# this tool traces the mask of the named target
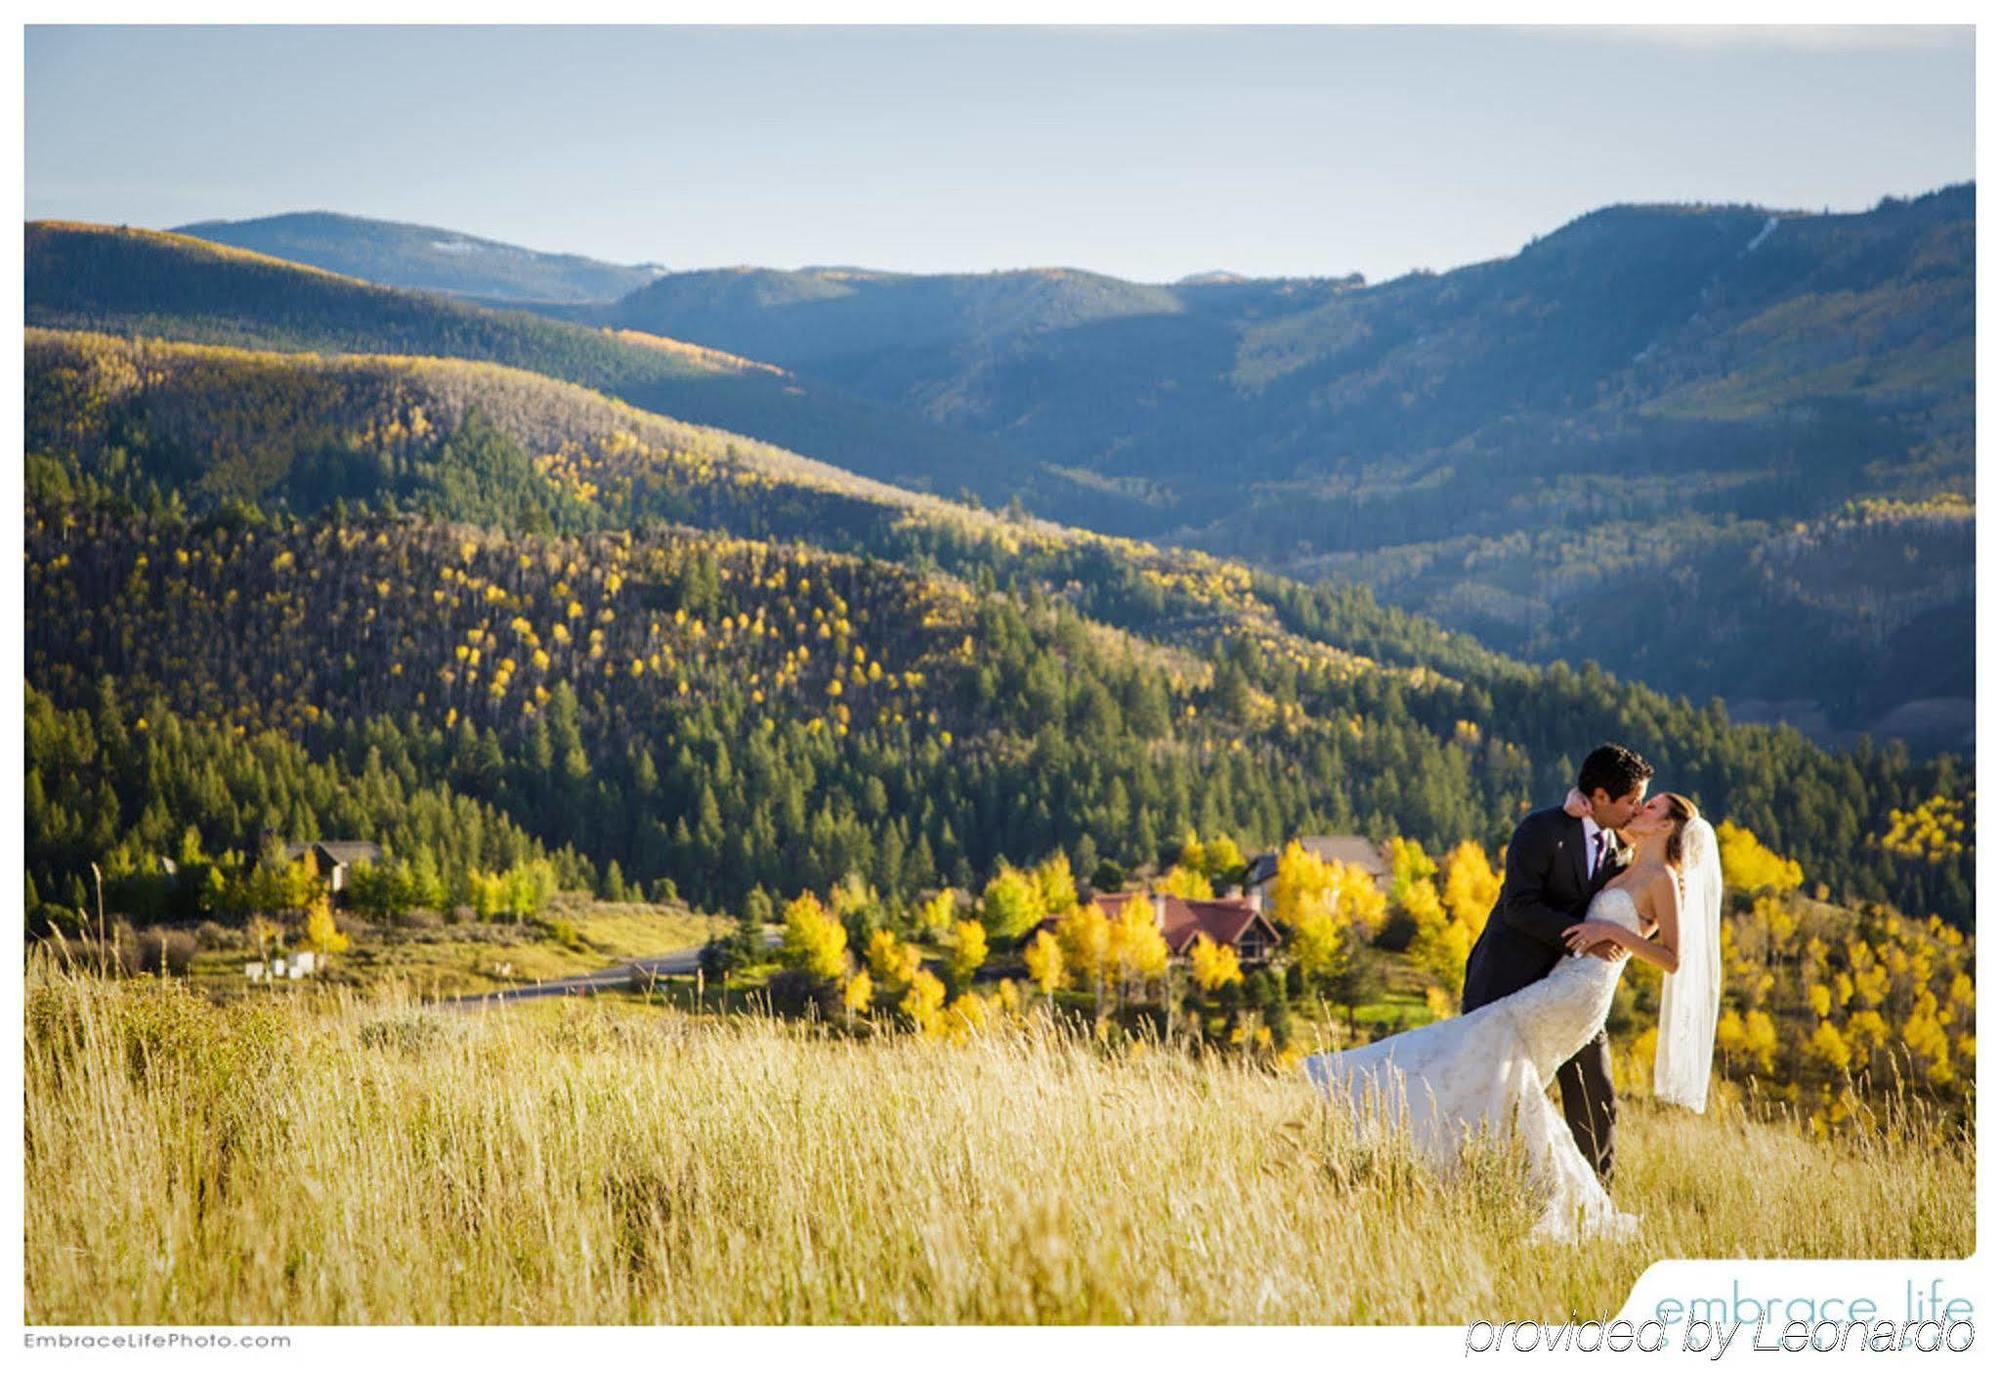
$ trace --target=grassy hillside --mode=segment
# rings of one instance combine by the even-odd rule
[[[369,749],[404,775],[492,803],[545,844],[646,881],[672,875],[703,902],[734,904],[755,886],[788,893],[860,870],[896,900],[1062,848],[1087,875],[1101,856],[1149,864],[1191,828],[1262,844],[1311,829],[1498,844],[1530,801],[1559,796],[1581,748],[1617,736],[1658,758],[1669,780],[1799,858],[1837,894],[1970,920],[1970,852],[1904,855],[1872,842],[1929,798],[1961,799],[1967,783],[1949,760],[1917,765],[1898,750],[1827,754],[1791,732],[1750,728],[1597,673],[1526,669],[1336,588],[1305,588],[1224,562],[996,516],[870,484],[744,440],[663,421],[535,376],[436,360],[312,358],[36,333],[29,351],[29,682],[64,708],[94,712],[93,735],[129,729],[124,707],[106,713],[106,679],[131,703],[281,730],[364,769]],[[44,785],[84,789],[67,807],[159,833],[167,853],[181,823],[151,814],[148,779],[105,777],[52,765]],[[30,844],[37,881],[71,883],[90,829],[66,826]],[[209,853],[244,843],[240,834],[203,832]]]
[[[571,254],[544,253],[435,227],[318,212],[286,214],[238,221],[206,221],[180,226],[176,233],[312,266],[388,286],[515,302],[581,302],[614,300],[651,282],[658,273],[654,268],[613,264]]]
[[[1304,1082],[1228,1058],[1108,1052],[1031,1019],[966,1042],[842,1040],[779,1024],[566,1004],[468,1018],[378,1002],[249,999],[220,1009],[172,985],[100,983],[38,974],[27,1003],[25,1313],[31,1323],[1459,1322],[1496,1313],[1553,1320],[1614,1311],[1641,1270],[1663,1257],[1959,1257],[1973,1248],[1971,1141],[1916,1116],[1823,1142],[1720,1103],[1706,1118],[1631,1101],[1622,1116],[1618,1201],[1645,1219],[1637,1239],[1551,1255],[1522,1239],[1534,1218],[1501,1159],[1483,1158],[1444,1178],[1318,1107]]]
[[[668,274],[611,306],[548,306],[618,333],[371,287],[165,236],[38,224],[29,228],[29,322],[275,347],[452,355],[539,370],[658,411],[758,436],[904,487],[1008,501],[1102,531],[1196,546],[1300,576],[1349,578],[1518,658],[1593,660],[1671,692],[1724,697],[1752,718],[1791,720],[1828,742],[1867,728],[1926,749],[1971,747],[1969,519],[1935,517],[1971,500],[1970,186],[1850,216],[1775,215],[1749,207],[1619,207],[1589,215],[1502,261],[1388,282],[1207,280],[1152,287],[1065,269],[932,278],[845,269]],[[1906,589],[1881,594],[1885,566]],[[1855,502],[1873,511],[1857,534]]]
[[[391,289],[186,236],[81,224],[35,222],[26,229],[26,314],[30,325],[282,350],[437,356],[498,363],[587,386],[642,408],[784,444],[861,474],[952,494],[966,486],[997,503],[1025,481],[1026,464],[994,441],[951,432],[789,375],[774,367],[645,333],[591,328],[520,311],[493,310],[428,294]]]

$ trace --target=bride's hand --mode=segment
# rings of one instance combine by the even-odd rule
[[[1566,945],[1573,954],[1591,952],[1608,959],[1621,957],[1626,952],[1621,938],[1625,933],[1624,928],[1611,922],[1588,919],[1566,929],[1563,934]]]
[[[1562,809],[1572,817],[1581,819],[1591,815],[1591,807],[1587,798],[1576,788],[1572,786],[1565,799]]]

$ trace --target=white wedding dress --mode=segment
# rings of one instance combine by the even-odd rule
[[[1419,1151],[1442,1167],[1456,1160],[1462,1143],[1479,1134],[1519,1131],[1544,1208],[1533,1234],[1565,1242],[1587,1236],[1625,1236],[1634,1233],[1639,1218],[1616,1208],[1546,1092],[1558,1069],[1602,1029],[1626,961],[1586,956],[1562,958],[1548,976],[1466,1014],[1390,1036],[1362,1048],[1311,1056],[1304,1062],[1308,1076],[1324,1093],[1361,1114],[1402,1116]],[[1640,931],[1644,926],[1630,892],[1611,886],[1594,897],[1588,916]]]

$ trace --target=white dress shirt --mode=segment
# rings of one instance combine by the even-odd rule
[[[1601,828],[1591,815],[1582,818],[1587,873],[1591,880],[1595,878],[1599,867],[1598,850],[1598,836],[1603,833]],[[1616,842],[1607,842],[1603,858],[1607,861]]]

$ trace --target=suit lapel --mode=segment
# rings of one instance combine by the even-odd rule
[[[1578,892],[1589,893],[1592,887],[1582,818],[1568,817],[1569,846]]]

